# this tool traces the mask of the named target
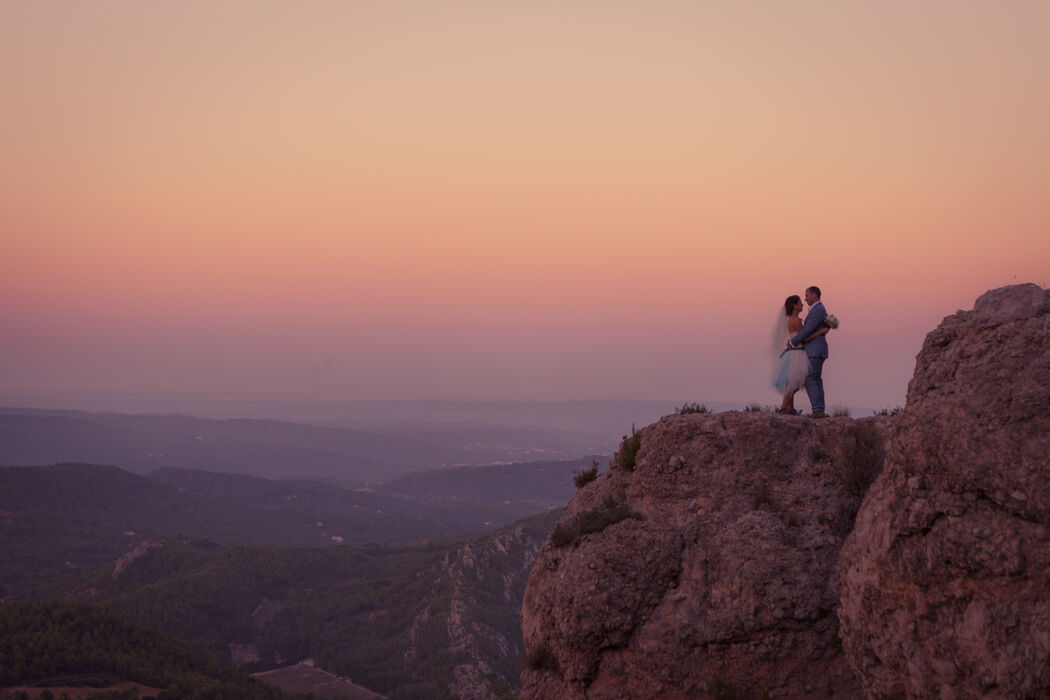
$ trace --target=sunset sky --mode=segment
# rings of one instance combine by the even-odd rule
[[[816,283],[842,326],[832,334],[825,376],[829,404],[875,407],[901,405],[925,332],[990,288],[1021,282],[1050,283],[1050,1],[599,1],[49,2],[7,0],[0,13],[0,392],[109,390],[226,392],[325,399],[646,399],[779,402],[768,387],[767,338],[783,298]]]

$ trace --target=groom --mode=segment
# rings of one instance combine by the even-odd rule
[[[812,418],[826,418],[824,390],[822,376],[822,367],[829,354],[826,334],[822,334],[803,344],[803,340],[824,327],[827,313],[821,301],[821,290],[816,286],[811,286],[805,290],[805,300],[809,310],[802,330],[790,339],[789,346],[803,345],[810,364],[810,370],[804,384],[812,407]]]

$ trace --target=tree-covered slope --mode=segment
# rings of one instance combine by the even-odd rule
[[[194,470],[163,470],[152,479],[109,466],[75,464],[34,467],[0,467],[0,587],[7,587],[43,572],[64,566],[95,566],[114,560],[147,537],[166,536],[206,538],[224,545],[307,546],[414,540],[430,536],[478,534],[538,511],[534,505],[481,503],[463,499],[447,499],[431,502],[421,498],[349,490],[315,482],[276,482],[243,475],[210,473]]]
[[[322,668],[395,698],[432,698],[463,691],[461,678],[498,690],[515,688],[522,646],[518,616],[526,575],[557,516],[555,512],[526,519],[486,536],[462,543],[436,542],[420,545],[275,549],[243,547],[223,548],[195,540],[157,540],[139,548],[120,563],[89,571],[72,571],[19,589],[20,595],[44,600],[59,596],[95,602],[171,633],[222,660],[237,660],[250,670],[262,670],[311,658]]]
[[[227,698],[231,700],[276,700],[286,697],[279,689],[254,680],[242,673],[206,655],[167,633],[155,630],[103,607],[78,603],[49,602],[0,605],[0,687],[33,684],[38,686],[75,684],[84,685],[103,685],[130,681],[162,689],[160,700]]]

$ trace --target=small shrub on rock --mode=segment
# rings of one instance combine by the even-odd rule
[[[609,526],[627,519],[642,519],[641,515],[630,509],[626,502],[616,500],[611,495],[607,495],[600,506],[590,510],[582,512],[567,525],[557,524],[550,534],[551,543],[556,547],[562,547],[577,544],[584,535],[600,532]]]
[[[574,484],[578,489],[595,480],[596,480],[599,466],[597,461],[594,460],[590,469],[581,469],[581,471],[574,473],[573,478]]]
[[[705,414],[709,412],[709,410],[705,405],[694,402],[686,402],[683,406],[675,408],[675,415],[698,414]]]
[[[617,467],[626,471],[633,471],[635,466],[637,454],[640,448],[641,433],[632,426],[632,433],[630,437],[624,435],[619,449],[614,460]]]

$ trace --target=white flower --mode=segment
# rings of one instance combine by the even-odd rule
[[[839,325],[839,321],[836,316],[830,314],[826,316],[824,323],[828,328],[833,329],[837,328]]]

